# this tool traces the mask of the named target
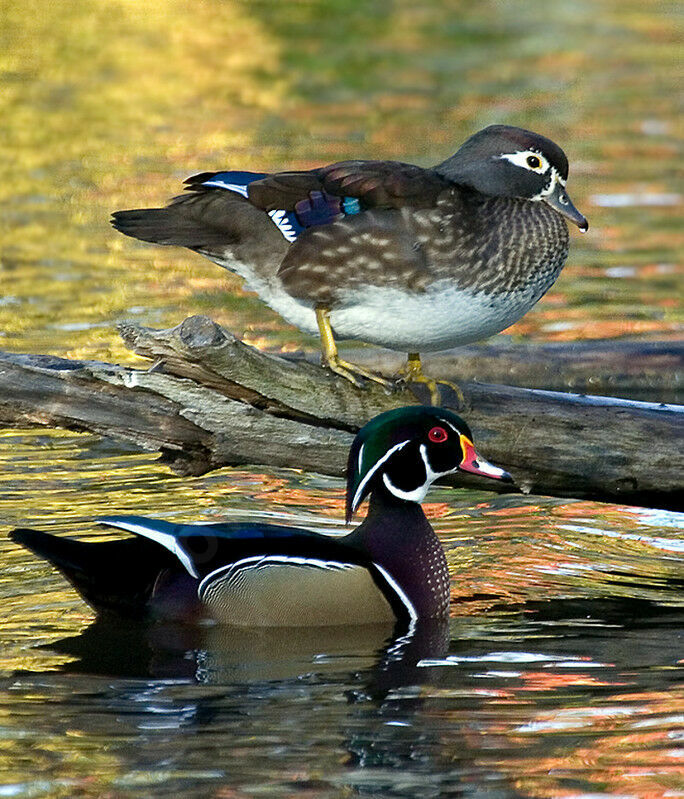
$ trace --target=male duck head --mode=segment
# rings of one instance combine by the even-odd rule
[[[467,186],[485,195],[500,197],[512,197],[545,203],[578,227],[584,233],[588,228],[588,221],[574,206],[565,188],[568,175],[568,160],[562,149],[553,141],[539,134],[520,128],[504,125],[492,125],[471,136],[454,155],[435,168],[437,172],[451,181]]]
[[[441,407],[411,406],[385,412],[371,420],[359,431],[350,450],[347,469],[346,519],[348,523],[353,514],[372,490],[382,489],[397,499],[417,503],[422,502],[431,484],[436,480],[459,470],[509,482],[513,480],[507,472],[493,465],[477,454],[472,441],[472,434],[468,426],[459,416]]]

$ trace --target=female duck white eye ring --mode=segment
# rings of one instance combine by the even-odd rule
[[[539,153],[530,150],[500,155],[500,158],[507,160],[515,165],[529,170],[539,174],[545,173],[549,169],[549,164],[546,158]]]

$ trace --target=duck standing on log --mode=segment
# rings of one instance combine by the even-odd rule
[[[337,538],[298,528],[259,523],[178,524],[141,517],[107,517],[101,522],[134,534],[134,538],[88,543],[28,529],[15,529],[9,536],[57,567],[96,611],[128,617],[189,621],[205,618],[240,627],[289,627],[402,623],[410,626],[419,619],[444,619],[449,613],[450,581],[444,550],[420,505],[433,481],[460,470],[492,479],[511,481],[508,473],[484,460],[474,449],[471,431],[462,419],[444,408],[413,406],[388,411],[374,418],[359,431],[348,455],[346,513],[348,523],[365,498],[370,497],[368,516],[351,534]]]
[[[187,179],[187,191],[165,207],[114,212],[113,227],[129,236],[153,243],[185,246],[244,278],[249,288],[289,322],[308,333],[321,335],[323,364],[359,386],[364,378],[392,386],[388,380],[339,358],[335,338],[358,340],[409,353],[401,380],[427,384],[434,404],[440,401],[436,381],[423,374],[419,352],[440,350],[476,341],[502,331],[523,316],[557,280],[568,253],[567,219],[586,232],[589,224],[567,195],[568,160],[560,147],[546,137],[514,126],[492,125],[471,136],[454,155],[431,169],[394,161],[345,161],[307,171],[292,171],[268,174],[242,171],[206,172]]]

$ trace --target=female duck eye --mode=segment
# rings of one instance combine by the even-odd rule
[[[541,167],[541,162],[540,158],[534,155],[528,156],[526,161],[528,166],[532,169],[537,169]]]
[[[429,431],[428,436],[429,440],[434,443],[442,443],[447,440],[448,436],[447,431],[443,428],[438,426],[433,428]]]

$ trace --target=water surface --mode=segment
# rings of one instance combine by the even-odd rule
[[[447,157],[472,131],[496,121],[525,126],[555,138],[571,157],[571,197],[593,224],[586,237],[572,232],[570,262],[553,290],[507,334],[515,342],[610,337],[673,338],[681,331],[678,219],[681,202],[676,177],[678,123],[673,106],[676,4],[617,0],[508,3],[468,0],[440,2],[162,2],[27,2],[4,5],[0,22],[0,249],[0,349],[133,362],[114,331],[124,318],[163,328],[201,311],[259,346],[314,349],[317,342],[286,325],[222,270],[190,253],[139,244],[112,232],[106,220],[113,209],[157,204],[175,193],[186,176],[211,168],[304,168],[347,157],[389,157],[430,165]],[[246,635],[220,629],[102,624],[50,567],[0,536],[0,795],[23,797],[343,797],[507,797],[682,796],[683,517],[646,508],[436,489],[425,506],[447,551],[452,577],[452,615],[447,627],[421,627],[408,640],[385,628]],[[92,520],[107,513],[144,513],[175,520],[262,519],[343,533],[343,482],[287,470],[227,469],[199,478],[175,478],[149,454],[87,435],[57,431],[0,431],[0,530],[30,525],[94,540],[106,534]]]

